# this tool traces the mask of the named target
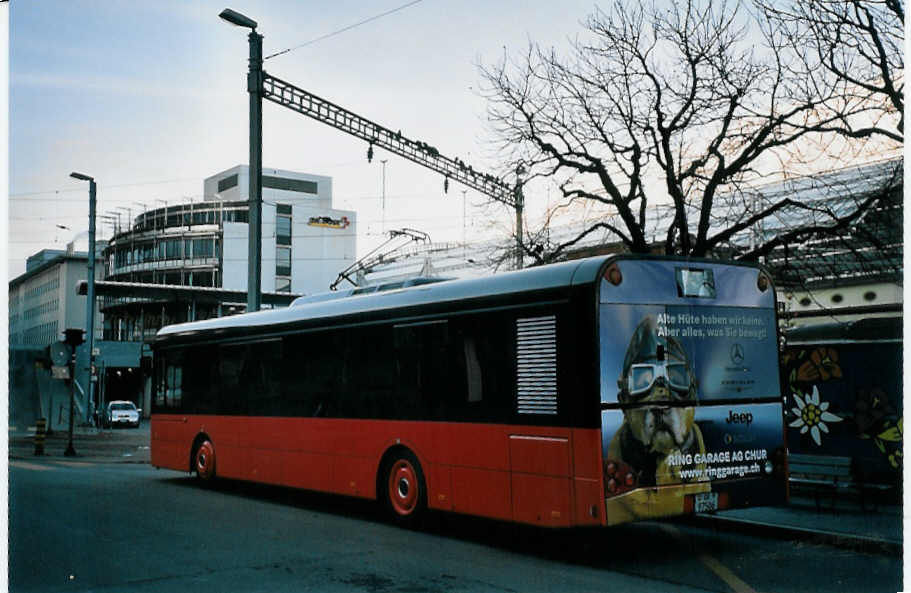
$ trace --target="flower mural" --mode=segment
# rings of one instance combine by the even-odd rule
[[[809,359],[802,364],[797,371],[797,381],[814,381],[818,380],[827,381],[831,379],[839,379],[843,376],[841,368],[838,363],[839,359],[838,352],[834,348],[822,347],[811,351]]]
[[[881,452],[887,455],[890,465],[894,468],[899,470],[902,466],[902,451],[901,449],[903,437],[903,418],[900,418],[895,426],[887,422],[883,431],[876,435],[874,442]],[[895,447],[888,447],[889,443]]]
[[[887,396],[883,389],[879,388],[857,390],[854,417],[859,434],[866,437],[876,434],[885,421],[896,414],[894,407],[890,404]]]
[[[791,410],[797,418],[788,425],[794,428],[800,428],[800,433],[805,435],[808,431],[817,446],[821,445],[821,433],[828,433],[829,429],[826,423],[842,422],[842,418],[828,411],[829,403],[820,401],[818,388],[814,385],[811,393],[804,396],[799,392],[791,393],[797,406]]]

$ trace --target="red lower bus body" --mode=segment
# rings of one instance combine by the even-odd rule
[[[424,470],[429,508],[550,527],[606,525],[601,465],[601,430],[486,424],[366,420],[171,415],[157,414],[151,420],[153,466],[183,471],[190,470],[191,449],[197,437],[203,434],[215,445],[215,472],[219,477],[259,482],[371,499],[377,498],[378,475],[384,455],[398,446],[412,450]]]
[[[189,472],[193,443],[203,434],[214,444],[216,473],[219,477],[299,488],[377,500],[377,484],[386,477],[379,475],[385,454],[402,446],[417,457],[425,476],[428,508],[547,527],[608,526],[635,520],[694,513],[693,496],[700,491],[698,483],[636,489],[623,498],[605,500],[600,429],[564,428],[486,424],[368,420],[169,415],[157,414],[152,416],[151,464],[156,467]],[[783,502],[783,480],[771,480],[767,477],[715,481],[711,488],[718,493],[718,509]],[[633,513],[621,507],[635,505]]]

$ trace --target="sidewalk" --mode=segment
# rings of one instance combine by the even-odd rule
[[[793,540],[806,540],[868,552],[901,555],[903,542],[902,509],[900,502],[890,501],[875,505],[868,503],[865,511],[857,501],[849,497],[841,497],[834,502],[825,496],[818,511],[814,497],[792,493],[790,503],[785,506],[748,508],[722,511],[712,514],[699,514],[690,519],[693,523],[716,528],[720,530],[735,530],[770,537]]]
[[[73,446],[76,453],[75,457],[64,457],[69,441],[68,431],[57,430],[46,436],[43,456],[35,457],[34,430],[20,429],[14,430],[11,426],[8,435],[8,458],[13,459],[61,459],[100,463],[150,463],[150,429],[147,419],[137,428],[102,429],[84,426],[74,427]]]

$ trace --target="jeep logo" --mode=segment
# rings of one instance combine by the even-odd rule
[[[749,412],[743,413],[734,413],[733,410],[729,410],[729,415],[725,421],[729,424],[745,424],[748,426],[752,423],[753,419],[753,415]]]

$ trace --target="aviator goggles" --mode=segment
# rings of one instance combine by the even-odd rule
[[[682,399],[688,397],[690,386],[690,375],[686,363],[662,362],[648,363],[632,364],[628,376],[628,393],[634,397],[641,396],[650,391],[659,378],[663,378],[667,386],[678,398]]]

